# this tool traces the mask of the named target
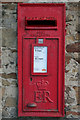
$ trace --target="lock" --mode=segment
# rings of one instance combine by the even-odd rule
[[[29,103],[28,102],[27,107],[32,108],[34,108],[38,105],[35,103]]]
[[[36,4],[26,3],[18,3],[18,82],[19,90],[18,88],[19,93],[18,100],[18,116],[30,116],[51,117],[63,117],[64,115],[64,67],[65,45],[65,4],[63,3],[48,3],[44,4],[40,3],[41,4],[35,3]]]

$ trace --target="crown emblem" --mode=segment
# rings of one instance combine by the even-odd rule
[[[38,82],[37,81],[36,85],[39,91],[40,90],[45,90],[48,84],[49,84],[48,81],[42,80]]]

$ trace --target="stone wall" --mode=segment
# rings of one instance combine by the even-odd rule
[[[1,3],[2,7],[2,9],[0,9],[1,12],[2,10],[2,18],[1,23],[2,21],[2,27],[1,25],[0,30],[2,30],[2,45],[0,51],[0,77],[2,81],[2,92],[1,89],[1,81],[0,84],[0,98],[2,93],[2,118],[5,120],[4,118],[13,118],[18,118],[17,111],[18,111],[17,107],[18,99],[18,89],[17,70],[17,3]],[[64,120],[67,118],[75,118],[80,119],[80,7],[79,2],[75,3],[77,2],[72,3],[68,2],[70,3],[66,3],[66,28],[65,47],[65,106],[65,117],[63,118]],[[39,120],[43,119],[45,120],[50,118],[43,118],[27,117],[27,120],[32,120],[34,119]],[[54,120],[61,120],[60,118],[53,118],[55,119]],[[53,119],[52,117],[51,120]],[[1,109],[1,105],[0,107]]]
[[[2,6],[2,46],[1,50],[2,54],[2,62],[1,60],[2,66],[2,109],[3,107],[2,112],[2,117],[4,118],[8,118],[17,117],[17,103],[18,89],[18,85],[17,81],[18,83],[17,76],[17,4],[11,3],[3,3]]]

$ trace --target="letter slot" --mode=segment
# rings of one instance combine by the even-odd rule
[[[32,18],[26,18],[25,23],[26,29],[57,29],[58,25],[57,27],[57,21],[54,17],[53,19],[51,18],[42,18],[44,17],[40,18],[36,18],[34,17]]]

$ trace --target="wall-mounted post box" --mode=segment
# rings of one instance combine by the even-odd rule
[[[61,3],[57,4],[50,4],[52,3],[44,4],[40,4],[32,3],[34,4],[26,3],[19,3],[18,6],[18,85],[19,89],[18,104],[18,115],[21,116],[34,116],[55,117],[60,117],[64,116],[64,59],[65,33],[65,4]]]

